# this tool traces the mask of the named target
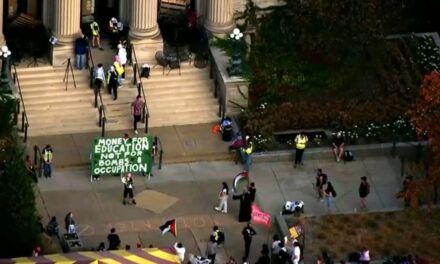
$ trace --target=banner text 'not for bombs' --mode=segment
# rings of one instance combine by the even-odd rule
[[[153,139],[151,135],[146,137],[130,138],[98,138],[94,139],[92,153],[92,174],[94,175],[127,173],[132,172],[143,172],[148,173],[151,171],[152,159],[152,145]]]

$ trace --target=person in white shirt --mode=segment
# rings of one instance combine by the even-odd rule
[[[296,240],[293,244],[293,248],[292,257],[291,259],[293,264],[298,264],[300,260],[301,254],[301,250],[298,242]]]
[[[177,255],[178,255],[181,262],[183,262],[184,261],[186,249],[183,247],[182,243],[178,242],[177,241],[174,245],[174,249],[176,250]]]
[[[121,65],[124,69],[124,71],[121,76],[123,81],[124,79],[125,81],[125,66],[127,62],[127,53],[126,48],[121,44],[117,44],[118,52],[119,61]]]
[[[369,250],[366,248],[365,248],[360,252],[360,256],[359,261],[361,264],[366,264],[370,263],[370,257]]]
[[[219,203],[218,207],[215,207],[216,212],[217,211],[221,211],[223,213],[227,213],[227,202],[229,194],[229,190],[228,186],[226,182],[222,182],[222,188],[220,192],[219,193]]]
[[[281,248],[280,247],[280,243],[281,241],[278,235],[275,234],[273,237],[273,242],[271,247],[272,249],[272,254],[274,255],[278,255]]]
[[[96,87],[99,89],[101,89],[105,79],[105,72],[102,64],[101,63],[97,65],[97,68],[94,73],[95,83]]]

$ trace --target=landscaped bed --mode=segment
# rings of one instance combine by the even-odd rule
[[[291,218],[288,222],[289,227],[299,222],[303,222],[306,230],[305,255],[309,264],[318,255],[323,251],[328,251],[337,260],[347,260],[350,253],[359,251],[364,247],[368,248],[373,259],[384,259],[388,257],[399,255],[417,255],[430,261],[430,263],[438,263],[440,258],[440,230],[438,227],[440,224],[440,209],[436,209],[429,213],[425,210],[409,210],[394,212],[361,214],[339,215],[331,215],[320,217],[313,217],[297,219]]]

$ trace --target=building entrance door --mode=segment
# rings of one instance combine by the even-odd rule
[[[101,31],[107,32],[108,30],[108,24],[111,18],[114,17],[118,19],[120,18],[118,17],[119,11],[119,1],[125,1],[123,0],[95,0],[95,19],[99,22],[101,29]]]

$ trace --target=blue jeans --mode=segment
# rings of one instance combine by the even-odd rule
[[[86,67],[86,54],[76,54],[76,68],[79,70],[85,69]]]
[[[52,170],[51,165],[50,163],[44,163],[43,168],[45,178],[46,177],[51,177]]]
[[[247,171],[251,170],[250,169],[251,164],[252,166],[252,156],[247,154],[244,154],[244,169]]]
[[[326,195],[325,200],[327,206],[327,210],[330,211],[332,209],[333,205],[333,197],[329,196],[327,196]]]

